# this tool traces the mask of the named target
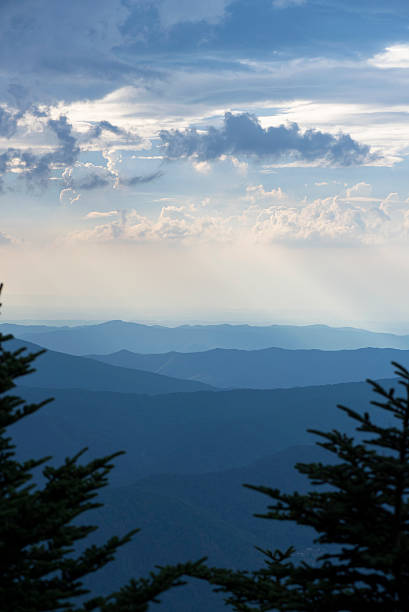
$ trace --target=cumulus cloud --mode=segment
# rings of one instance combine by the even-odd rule
[[[297,123],[286,126],[263,128],[256,117],[248,113],[234,115],[228,111],[224,118],[224,124],[221,128],[209,127],[205,132],[192,128],[185,130],[161,130],[160,135],[167,158],[171,160],[187,158],[193,158],[199,161],[207,161],[219,159],[224,155],[230,155],[238,158],[242,157],[269,158],[275,160],[303,160],[309,162],[320,162],[327,165],[347,166],[363,164],[374,159],[368,146],[359,143],[346,134],[333,134],[311,129],[302,132]]]
[[[338,197],[319,199],[297,208],[293,207],[276,206],[260,211],[253,227],[253,231],[256,238],[264,242],[292,242],[316,244],[324,243],[335,244],[370,243],[382,240],[385,236],[385,232],[389,232],[388,219],[382,211],[376,207],[367,209],[342,202]]]
[[[105,242],[114,240],[131,241],[146,241],[151,242],[166,241],[170,242],[200,240],[226,242],[232,235],[231,219],[218,214],[201,214],[193,207],[172,205],[163,206],[157,218],[153,219],[142,215],[134,210],[121,212],[120,218],[108,223],[98,225],[91,229],[73,233],[68,237],[68,241],[80,241]],[[103,216],[93,214],[88,218],[98,218]]]

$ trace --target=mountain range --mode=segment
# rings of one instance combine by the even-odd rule
[[[23,378],[21,384],[35,387],[88,389],[92,390],[155,394],[178,392],[190,392],[202,390],[212,390],[210,386],[198,381],[185,381],[163,375],[105,364],[95,360],[48,350],[36,359],[36,371]],[[41,347],[26,341],[14,339],[6,344],[8,350],[15,350],[23,347],[34,353],[41,351]]]
[[[25,458],[42,455],[52,455],[58,464],[85,446],[89,447],[88,457],[104,455],[119,450],[126,450],[125,456],[118,459],[112,478],[115,484],[129,484],[140,478],[154,474],[167,473],[180,474],[213,472],[243,466],[262,457],[295,445],[311,444],[316,439],[305,430],[338,428],[348,433],[354,432],[353,423],[336,405],[340,403],[356,409],[367,410],[373,394],[366,383],[346,383],[337,385],[269,390],[241,390],[145,395],[89,391],[82,389],[47,389],[20,387],[18,393],[30,402],[37,402],[47,397],[54,397],[55,401],[13,427],[17,445]],[[385,416],[380,410],[380,418],[385,422]]]
[[[201,382],[220,388],[245,388],[262,389],[331,384],[364,380],[369,377],[374,378],[382,378],[390,376],[392,371],[391,362],[396,361],[409,368],[409,352],[397,349],[379,349],[370,348],[350,350],[328,351],[314,349],[306,350],[294,350],[274,348],[251,351],[228,349],[217,349],[194,353],[181,353],[175,352],[155,354],[138,354],[123,350],[107,355],[89,355],[89,357],[111,365],[148,371],[163,375]]]
[[[56,400],[9,428],[21,460],[51,455],[51,463],[58,465],[84,447],[90,448],[81,460],[85,461],[121,450],[127,453],[117,458],[107,488],[100,493],[104,505],[86,519],[100,527],[89,540],[100,544],[110,536],[141,527],[133,542],[119,551],[115,563],[88,578],[88,584],[94,592],[109,592],[121,585],[129,577],[146,575],[155,565],[208,557],[211,564],[228,567],[255,567],[263,561],[255,545],[271,549],[295,545],[297,559],[313,559],[317,553],[311,532],[299,526],[255,519],[252,514],[264,511],[269,500],[241,486],[244,482],[269,485],[287,491],[305,491],[309,483],[292,468],[297,461],[328,461],[327,452],[313,444],[318,438],[307,429],[328,431],[335,428],[354,436],[355,423],[335,406],[341,404],[378,414],[379,425],[390,424],[390,416],[369,403],[375,398],[368,384],[361,382],[339,382],[389,376],[382,384],[392,386],[390,359],[409,365],[409,351],[390,348],[364,348],[348,350],[297,349],[293,348],[223,349],[145,354],[121,350],[112,354],[80,356],[47,349],[35,362],[37,371],[21,379],[15,393],[31,403],[53,396]],[[226,609],[221,597],[204,584],[192,580],[187,587],[164,594],[161,609],[167,612],[186,610],[221,612]],[[317,326],[313,329],[294,328],[293,343],[345,342],[367,335]],[[76,350],[94,342],[105,354],[112,341],[108,322],[104,344],[100,325],[47,331],[32,328],[26,332],[44,340],[73,330],[70,342],[76,343],[75,333],[94,327],[95,338],[87,338]],[[9,341],[4,347],[10,350],[25,347],[35,353],[42,348],[26,339]],[[247,342],[264,342],[258,328],[248,328]],[[244,342],[237,326],[214,326],[229,329],[231,341]],[[136,324],[118,324],[121,330],[128,329],[131,342]],[[203,332],[210,343],[212,329]],[[398,340],[404,344],[405,337],[389,335]],[[42,476],[36,471],[35,482],[41,482]],[[373,342],[382,340],[374,334]],[[1,331],[13,331],[2,326]]]
[[[222,348],[252,350],[274,347],[293,349],[304,349],[313,348],[325,350],[355,349],[367,347],[409,349],[409,336],[401,336],[389,333],[380,333],[354,328],[336,328],[323,325],[295,326],[272,325],[268,326],[228,325],[185,325],[173,328],[156,325],[144,325],[136,323],[120,321],[111,321],[104,323],[81,326],[56,328],[43,326],[4,324],[0,325],[0,332],[10,333],[19,338],[25,339],[50,349],[76,355],[111,353],[124,349],[139,353],[193,352],[204,351],[216,348]]]
[[[241,486],[245,483],[272,485],[288,493],[295,489],[304,493],[310,488],[308,480],[294,469],[294,462],[328,461],[332,457],[318,446],[297,446],[265,457],[247,466],[215,473],[180,475],[163,474],[149,477],[123,487],[107,489],[102,494],[103,506],[92,516],[99,527],[92,541],[101,545],[111,534],[124,532],[138,525],[141,529],[130,544],[120,551],[115,562],[108,568],[90,579],[90,586],[99,592],[119,587],[125,579],[144,574],[156,564],[176,563],[204,556],[208,557],[209,564],[221,567],[252,568],[262,565],[263,555],[254,547],[286,548],[291,541],[296,548],[296,558],[306,559],[317,553],[310,530],[302,527],[255,518],[253,514],[264,512],[268,503],[268,498]],[[196,582],[192,587],[172,591],[164,596],[164,606],[167,612],[186,610],[221,612],[226,609],[220,595],[212,594],[209,588]]]

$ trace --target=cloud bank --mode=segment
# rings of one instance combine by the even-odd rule
[[[113,240],[136,242],[167,242],[246,243],[324,246],[378,245],[406,241],[409,235],[409,201],[399,199],[398,193],[391,193],[384,199],[353,195],[369,191],[370,185],[361,182],[340,195],[295,203],[279,187],[270,191],[264,189],[263,185],[248,185],[243,199],[250,204],[242,210],[226,214],[220,209],[215,209],[208,201],[206,206],[190,204],[165,204],[156,217],[144,215],[135,210],[99,212],[94,211],[86,218],[105,221],[92,228],[72,233],[69,239],[73,241],[109,242]]]

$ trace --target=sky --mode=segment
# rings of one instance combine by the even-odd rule
[[[409,5],[406,0],[179,0],[18,0],[2,0],[0,9],[0,277],[4,283],[3,320],[39,319],[102,320],[116,318],[152,322],[225,322],[357,325],[376,329],[409,330],[409,180]]]

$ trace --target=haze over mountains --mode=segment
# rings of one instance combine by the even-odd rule
[[[149,325],[120,321],[110,321],[102,324],[81,326],[43,329],[47,326],[29,326],[8,324],[0,324],[0,331],[28,340],[49,349],[77,355],[110,353],[125,349],[136,353],[164,353],[172,351],[185,352],[205,351],[215,348],[223,348],[253,350],[274,347],[293,349],[302,349],[313,348],[327,350],[351,349],[368,347],[409,349],[409,336],[403,336],[387,333],[380,333],[354,328],[334,328],[323,325],[293,326],[272,325],[267,327],[243,325],[186,325],[173,328],[156,325]]]

